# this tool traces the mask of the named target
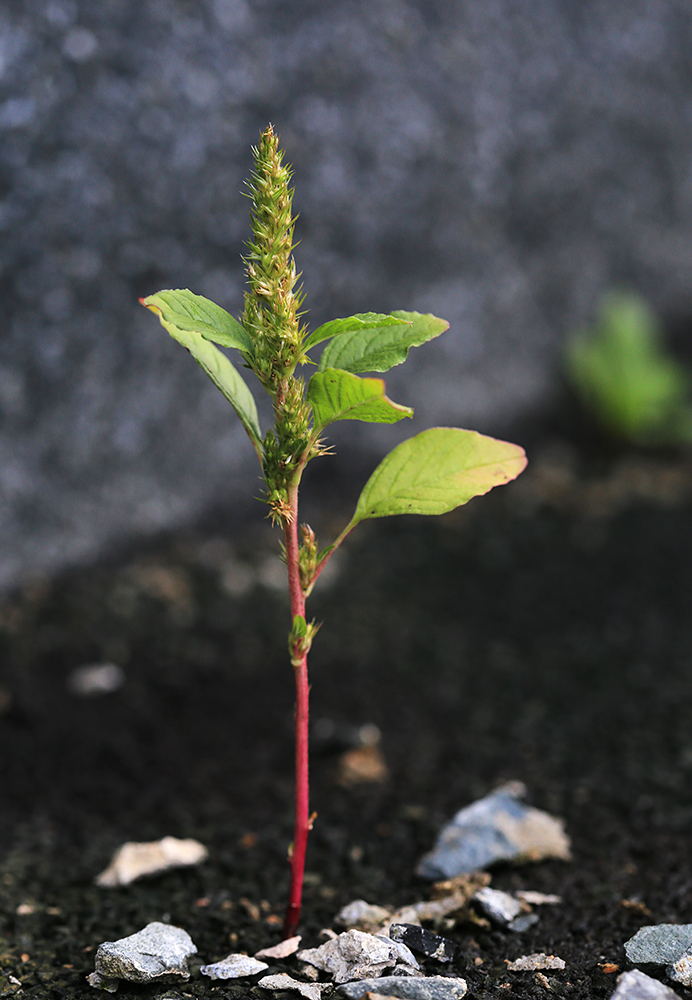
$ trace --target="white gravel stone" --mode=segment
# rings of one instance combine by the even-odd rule
[[[555,905],[560,904],[564,901],[561,896],[553,894],[545,894],[540,892],[527,890],[519,890],[514,893],[515,897],[532,906],[547,905]]]
[[[67,678],[67,687],[71,693],[79,697],[92,697],[112,693],[119,689],[125,683],[125,674],[121,667],[113,663],[102,663],[98,664],[89,664],[75,668]]]
[[[624,973],[618,977],[616,989],[609,1000],[680,1000],[676,992],[658,980],[648,976],[639,970],[633,970]]]
[[[564,960],[554,955],[548,955],[544,953],[533,953],[529,955],[521,957],[507,964],[508,971],[527,971],[550,970],[565,970],[566,964]]]
[[[522,911],[521,903],[507,893],[486,886],[476,892],[473,899],[485,915],[497,923],[506,925],[516,918]]]
[[[198,951],[188,933],[183,929],[159,922],[152,922],[139,932],[114,942],[104,942],[98,948],[95,960],[95,973],[88,977],[88,982],[94,987],[114,991],[117,987],[117,980],[125,980],[138,983],[161,982],[172,982],[189,979],[188,959]]]
[[[260,980],[257,985],[268,990],[293,990],[298,992],[309,1000],[321,1000],[322,992],[333,989],[331,984],[311,983],[307,983],[301,982],[284,973],[267,976]]]
[[[404,946],[392,941],[384,935],[374,935],[352,929],[344,932],[316,949],[307,949],[298,953],[297,958],[331,974],[336,983],[344,983],[350,981],[378,977],[386,970],[401,962],[415,971],[419,966],[412,953]]]
[[[393,912],[382,925],[382,932],[387,934],[389,927],[393,924],[404,924],[420,925],[421,921],[419,913],[419,908],[428,906],[427,902],[423,902],[402,907],[398,910]],[[434,916],[429,918],[434,919]]]
[[[356,900],[341,908],[334,921],[348,929],[356,929],[371,933],[380,928],[385,921],[390,917],[391,911],[383,907],[369,903],[364,900]]]
[[[257,959],[271,958],[272,959],[280,959],[288,957],[296,952],[302,939],[300,934],[291,938],[285,939],[275,946],[263,949],[257,952],[254,957]]]
[[[270,967],[266,963],[244,954],[232,953],[216,963],[202,966],[199,971],[204,975],[214,980],[224,980],[254,976]]]
[[[108,867],[95,878],[95,885],[104,888],[111,888],[126,885],[144,876],[156,874],[174,868],[199,864],[207,858],[208,852],[205,846],[193,839],[182,840],[168,836],[159,841],[141,843],[127,842],[116,851]]]

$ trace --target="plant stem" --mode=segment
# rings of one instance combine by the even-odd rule
[[[300,916],[305,862],[308,834],[311,827],[309,815],[308,734],[309,706],[309,690],[306,652],[294,666],[296,689],[295,722],[295,824],[294,837],[290,859],[291,871],[291,884],[283,931],[284,939],[296,935]],[[305,618],[305,597],[301,585],[299,569],[298,514],[298,492],[296,486],[289,495],[291,519],[286,521],[284,527],[285,547],[292,622],[298,614]]]

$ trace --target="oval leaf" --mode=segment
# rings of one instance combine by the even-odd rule
[[[449,327],[448,322],[432,315],[413,312],[396,311],[390,315],[395,319],[406,323],[399,325],[391,325],[345,332],[335,338],[325,347],[318,365],[318,372],[330,367],[357,373],[377,371],[383,372],[405,361],[411,347],[418,346],[438,336]]]
[[[354,315],[350,317],[337,319],[327,322],[314,331],[306,340],[303,348],[307,350],[323,341],[342,334],[385,326],[400,326],[409,322],[391,315],[369,312]]]
[[[255,401],[245,382],[227,357],[197,332],[184,330],[164,318],[162,311],[156,302],[157,295],[139,300],[158,316],[163,326],[175,340],[188,350],[194,359],[206,373],[220,390],[233,407],[250,438],[261,460],[262,456],[262,441]]]
[[[242,325],[225,310],[210,300],[187,289],[169,289],[161,291],[142,300],[143,304],[150,308],[155,307],[165,321],[182,331],[199,333],[205,339],[229,348],[236,348],[249,355],[253,355],[253,345],[250,337]]]
[[[437,515],[451,510],[488,491],[517,477],[524,469],[527,461],[523,449],[516,445],[457,428],[432,428],[404,441],[385,457],[367,482],[360,496],[349,530],[362,520],[399,514]]]
[[[369,422],[392,423],[413,415],[413,409],[394,403],[385,394],[385,382],[381,379],[364,379],[342,370],[328,369],[326,371],[315,373],[308,383],[307,397],[313,408],[315,430],[318,431],[331,422],[353,419]]]

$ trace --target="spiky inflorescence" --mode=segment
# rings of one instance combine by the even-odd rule
[[[294,377],[295,366],[304,359],[303,349],[304,331],[300,325],[301,292],[295,286],[299,276],[292,256],[294,224],[292,209],[291,169],[283,163],[283,152],[279,149],[277,137],[270,124],[262,134],[258,147],[253,149],[255,168],[248,186],[253,205],[251,216],[253,235],[245,258],[249,288],[246,293],[243,325],[252,338],[254,347],[252,366],[261,382],[273,400],[276,418],[275,428],[266,435],[264,442],[264,471],[272,513],[281,523],[287,519],[289,484],[303,457],[310,433],[310,409],[304,398],[303,381]]]
[[[258,147],[253,148],[255,167],[248,185],[253,204],[251,218],[254,239],[248,243],[249,254],[245,257],[249,289],[246,293],[243,324],[253,338],[258,376],[271,395],[275,395],[287,374],[292,374],[300,357],[303,338],[299,322],[302,297],[300,289],[294,290],[298,277],[292,255],[294,224],[292,216],[292,191],[289,187],[291,169],[283,163],[283,151],[279,149],[277,137],[270,124],[262,134]]]

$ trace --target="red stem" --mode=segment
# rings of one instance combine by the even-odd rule
[[[308,736],[309,702],[309,690],[307,666],[307,653],[304,653],[298,665],[294,665],[296,689],[295,728],[295,833],[290,861],[291,869],[291,884],[283,931],[284,939],[296,935],[300,916],[307,841],[310,828],[309,811]],[[305,599],[300,580],[297,511],[297,488],[290,497],[292,519],[284,528],[285,546],[292,622],[298,614],[305,618]]]

